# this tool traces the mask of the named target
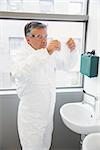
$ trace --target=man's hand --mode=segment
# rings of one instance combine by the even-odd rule
[[[66,44],[70,50],[71,53],[76,47],[76,45],[74,39],[70,38],[69,39],[66,43]]]
[[[50,55],[55,51],[59,51],[61,49],[61,45],[60,41],[56,40],[52,40],[48,45],[47,50]]]

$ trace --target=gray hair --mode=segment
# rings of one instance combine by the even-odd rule
[[[47,26],[44,24],[39,22],[35,22],[33,21],[25,25],[24,31],[25,35],[25,36],[29,36],[31,33],[32,29],[37,28],[38,29],[42,28],[46,28]]]

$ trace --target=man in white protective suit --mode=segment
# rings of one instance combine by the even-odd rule
[[[59,50],[61,49],[61,45],[60,41],[56,40],[52,40],[47,46],[47,28],[45,24],[38,22],[31,21],[33,22],[27,23],[24,29],[25,33],[25,39],[26,39],[25,43],[26,43],[24,48],[17,54],[16,59],[15,59],[13,64],[12,75],[14,76],[17,89],[17,92],[20,99],[18,111],[18,128],[19,136],[22,148],[22,150],[49,150],[51,143],[53,127],[53,117],[55,105],[56,97],[56,86],[55,82],[56,78],[56,69],[63,69],[65,70],[72,69],[75,64],[76,64],[77,60],[77,53],[75,49],[75,43],[73,39],[71,37],[66,43],[66,50]]]

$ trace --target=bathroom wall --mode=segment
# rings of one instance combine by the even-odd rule
[[[19,100],[17,96],[18,95],[3,95],[1,96],[0,97],[0,150],[20,150],[20,146],[19,141],[17,129],[17,112]],[[57,93],[57,99],[55,111],[54,122],[54,130],[53,137],[52,146],[54,149],[55,150],[79,150],[79,147],[80,135],[77,134],[68,129],[63,123],[60,116],[59,111],[60,107],[65,103],[79,101],[83,100],[82,99],[82,93],[81,91],[73,92],[72,91],[70,92]]]
[[[90,0],[89,3],[89,22],[88,27],[87,38],[87,42],[86,51],[92,51],[90,50],[95,49],[96,53],[96,56],[97,54],[100,58],[100,0]],[[84,84],[84,88],[87,92],[100,97],[100,59],[99,61],[99,68],[98,77],[90,78],[89,79],[86,75],[85,77]]]

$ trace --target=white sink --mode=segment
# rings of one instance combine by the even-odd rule
[[[83,141],[82,148],[82,150],[100,150],[100,133],[93,133],[88,135],[87,135]]]
[[[68,103],[63,105],[60,109],[60,111],[61,117],[65,125],[70,129],[75,132],[79,134],[87,134],[95,132],[100,132],[100,120],[96,120],[94,116],[94,112],[92,107],[90,105],[86,104],[82,104],[81,102],[76,102],[78,103]]]

